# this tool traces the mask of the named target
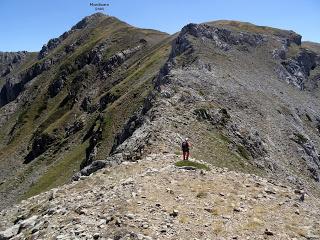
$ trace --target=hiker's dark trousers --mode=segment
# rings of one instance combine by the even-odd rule
[[[189,151],[183,151],[183,160],[188,160],[189,156]]]

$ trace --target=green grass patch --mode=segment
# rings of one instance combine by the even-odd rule
[[[219,133],[219,138],[223,141],[229,144],[230,143],[233,141],[227,136],[221,133],[220,135]]]
[[[295,57],[299,52],[300,50],[301,52],[301,47],[296,45],[297,44],[291,44],[288,49],[287,56],[289,58]]]
[[[69,181],[74,173],[79,170],[79,166],[82,161],[85,157],[85,150],[88,144],[86,141],[84,144],[79,145],[72,151],[66,154],[64,158],[55,163],[49,167],[48,171],[43,174],[36,183],[34,183],[24,195],[23,198],[28,198],[50,189],[61,185]]]
[[[217,129],[212,129],[205,131],[200,129],[204,129],[203,126],[189,125],[193,132],[199,131],[199,136],[201,136],[201,144],[194,144],[193,149],[191,149],[191,156],[197,159],[201,159],[213,165],[218,167],[227,168],[231,170],[259,175],[263,175],[263,171],[255,166],[251,161],[250,155],[244,150],[240,147],[240,149],[235,149],[236,151],[229,147],[229,145],[232,141],[229,137],[219,130]]]
[[[210,169],[207,165],[200,163],[187,160],[183,160],[178,162],[177,163],[176,161],[175,166],[179,167],[183,167],[187,166],[189,167],[193,167],[197,169],[201,169],[209,171]]]
[[[250,159],[250,154],[246,148],[241,145],[237,145],[237,150],[242,157],[248,160]]]

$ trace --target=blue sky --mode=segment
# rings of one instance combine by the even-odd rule
[[[263,25],[293,30],[302,35],[304,40],[320,42],[320,1],[316,0],[269,0],[265,1],[243,0],[162,0],[156,1],[144,0],[27,0],[0,0],[0,51],[16,51],[20,50],[39,51],[44,43],[45,43],[51,38],[57,37],[67,30],[84,17],[96,12],[94,8],[89,6],[90,3],[108,3],[110,6],[105,9],[104,13],[110,15],[114,16],[134,26],[146,28],[151,28],[171,33],[177,32],[185,25],[190,22],[197,23],[221,19],[228,19],[246,21],[259,25]]]

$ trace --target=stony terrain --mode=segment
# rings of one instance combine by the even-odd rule
[[[306,193],[302,202],[301,191],[257,176],[230,171],[210,165],[210,171],[177,167],[173,164],[179,160],[180,156],[162,153],[149,155],[145,158],[136,162],[126,162],[101,170],[89,177],[83,177],[78,181],[36,196],[22,202],[14,207],[1,212],[1,228],[7,229],[1,236],[13,234],[13,239],[316,239],[320,239],[319,208],[319,201],[313,196]]]

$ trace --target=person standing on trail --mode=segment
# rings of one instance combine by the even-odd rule
[[[191,145],[190,144],[188,140],[190,139],[186,138],[182,143],[181,148],[182,148],[183,156],[183,160],[188,160],[189,156],[189,149]]]

